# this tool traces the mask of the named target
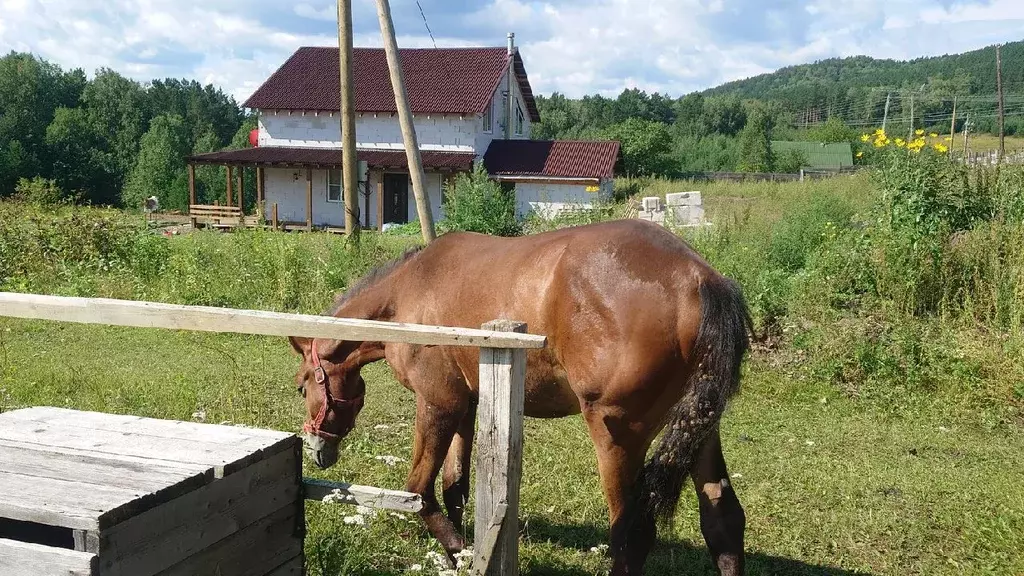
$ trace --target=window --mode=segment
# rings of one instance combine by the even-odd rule
[[[342,170],[328,170],[327,179],[327,202],[343,202],[343,196],[342,192],[343,188],[342,177]]]
[[[492,133],[493,109],[493,101],[488,106],[483,115],[483,132],[488,133]]]
[[[522,135],[524,128],[524,115],[519,102],[517,98],[516,103],[515,133],[517,135]]]

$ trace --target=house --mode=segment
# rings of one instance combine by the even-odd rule
[[[443,189],[447,180],[481,162],[489,175],[515,194],[520,217],[534,210],[549,214],[570,204],[585,203],[611,195],[613,172],[620,146],[615,141],[540,141],[531,139],[531,126],[541,120],[522,58],[510,33],[505,47],[404,49],[398,50],[426,179],[426,192],[435,222],[443,217]],[[202,164],[256,168],[258,196],[269,217],[273,205],[279,222],[308,227],[344,227],[345,213],[342,190],[339,67],[339,51],[331,47],[300,47],[243,104],[257,113],[258,125],[249,148],[193,155],[188,160],[191,166]],[[363,227],[380,229],[385,223],[405,223],[417,218],[406,154],[384,49],[354,48],[353,67],[357,157],[359,165],[359,221]]]
[[[820,170],[838,170],[854,166],[852,147],[849,142],[832,143],[828,144],[811,141],[772,141],[771,144],[773,153],[777,158],[783,155],[794,151],[802,155],[805,163],[804,168]]]

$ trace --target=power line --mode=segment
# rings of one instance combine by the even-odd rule
[[[427,20],[421,5],[420,4],[419,0],[415,0],[418,7],[425,26],[428,33],[430,37],[434,48],[436,48],[436,42],[429,27]]]

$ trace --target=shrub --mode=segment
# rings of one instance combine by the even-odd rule
[[[30,180],[25,178],[20,178],[16,185],[13,199],[19,201],[38,206],[50,206],[63,204],[70,200],[54,180],[44,178],[37,176]]]
[[[522,234],[522,225],[516,216],[516,200],[513,192],[504,190],[495,182],[489,178],[482,164],[478,163],[470,174],[459,174],[445,191],[444,209],[445,217],[437,226],[439,232],[457,231],[469,231],[501,236],[517,236]]]

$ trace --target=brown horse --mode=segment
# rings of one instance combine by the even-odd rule
[[[680,238],[659,226],[637,220],[621,220],[514,238],[503,238],[471,233],[449,233],[366,276],[337,300],[331,316],[474,328],[496,318],[526,322],[529,332],[547,336],[547,348],[527,351],[525,415],[546,419],[583,413],[593,443],[610,519],[612,574],[640,574],[655,539],[657,521],[671,519],[687,477],[692,478],[699,501],[700,527],[721,574],[741,574],[744,566],[744,512],[729,482],[717,425],[728,400],[738,389],[741,361],[748,347],[749,312],[737,285],[714,270]],[[473,348],[291,338],[292,346],[304,358],[295,378],[307,405],[306,444],[318,466],[325,469],[336,462],[339,441],[353,428],[365,391],[360,367],[385,358],[400,382],[416,396],[415,440],[406,490],[421,494],[424,504],[420,517],[451,556],[463,549],[462,514],[470,493],[469,475],[477,396],[479,349]],[[435,495],[434,482],[443,466],[444,515]],[[643,463],[649,447],[662,428],[666,431],[650,459]]]

